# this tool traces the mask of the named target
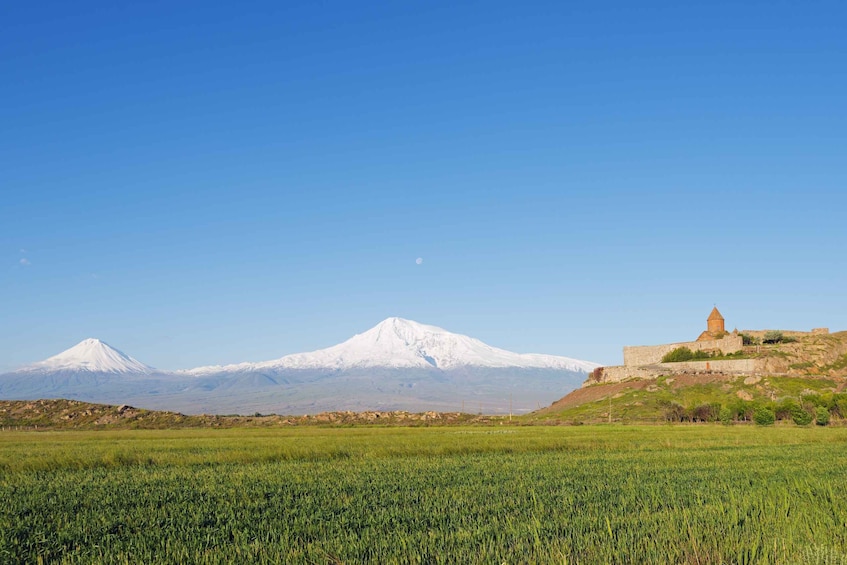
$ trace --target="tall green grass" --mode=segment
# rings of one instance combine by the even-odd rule
[[[501,428],[214,430],[150,432],[7,434],[0,436],[0,560],[4,563],[276,563],[843,563],[847,554],[847,429],[699,426],[526,428]]]

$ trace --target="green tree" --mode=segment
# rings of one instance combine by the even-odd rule
[[[763,339],[763,344],[773,344],[783,342],[784,338],[783,332],[776,330],[772,330],[765,333]]]

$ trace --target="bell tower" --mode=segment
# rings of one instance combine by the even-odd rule
[[[725,320],[716,307],[715,306],[707,319],[707,332],[715,336],[720,335],[725,333]]]

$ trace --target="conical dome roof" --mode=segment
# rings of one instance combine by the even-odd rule
[[[724,320],[724,318],[721,314],[715,306],[707,319],[708,321],[717,320]]]

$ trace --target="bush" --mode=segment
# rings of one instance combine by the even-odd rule
[[[777,330],[772,330],[765,333],[763,339],[763,344],[774,344],[779,343],[784,341],[784,336],[782,332]]]
[[[820,406],[816,408],[816,424],[820,426],[827,426],[830,420],[830,416],[829,411],[824,407]]]
[[[775,416],[774,411],[768,408],[760,407],[755,410],[753,416],[754,422],[758,425],[765,426],[774,424],[775,420]]]
[[[796,406],[792,412],[792,419],[795,424],[801,426],[806,426],[810,424],[813,418],[812,414],[807,411],[800,406]]]
[[[688,361],[693,359],[693,352],[689,348],[685,347],[680,347],[669,352],[662,357],[662,362],[668,363],[671,362],[679,362]]]
[[[706,359],[711,358],[709,354],[703,351],[693,351],[687,347],[681,347],[671,351],[663,356],[662,362],[666,363],[679,362],[683,362],[693,360]]]
[[[793,419],[795,410],[799,408],[798,403],[792,398],[786,398],[778,403],[775,408],[775,416],[777,420],[782,420]]]
[[[833,402],[833,410],[834,414],[841,418],[847,418],[847,396],[843,393],[839,393],[834,395]]]
[[[719,414],[719,419],[722,424],[726,425],[730,425],[733,420],[733,411],[728,407],[721,407]]]
[[[665,420],[671,422],[678,422],[687,421],[689,418],[688,414],[684,407],[676,403],[671,402],[666,405],[664,412]]]
[[[755,345],[759,345],[760,343],[759,339],[755,337],[745,333],[738,334],[741,336],[743,341],[743,345],[748,345],[746,346]]]
[[[739,421],[749,421],[752,419],[754,411],[754,406],[752,402],[737,399],[730,402],[728,406],[733,415],[733,419]]]
[[[803,395],[801,396],[801,400],[805,403],[814,406],[814,407],[825,406],[826,402],[822,395],[813,391],[812,393]]]
[[[693,421],[710,422],[718,421],[721,410],[721,403],[706,403],[697,406],[690,411],[691,415]]]

